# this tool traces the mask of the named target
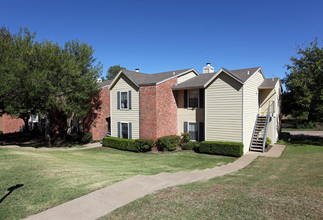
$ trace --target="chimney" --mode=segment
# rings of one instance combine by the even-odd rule
[[[203,67],[203,73],[214,73],[214,67],[211,66],[211,63],[206,63],[206,67]]]
[[[135,71],[138,72],[139,72],[139,68],[136,68]]]
[[[102,81],[102,79],[101,78],[97,78],[97,83],[101,83]]]

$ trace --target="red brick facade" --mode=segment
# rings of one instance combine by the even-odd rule
[[[168,135],[177,135],[177,106],[175,98],[173,92],[171,88],[173,86],[177,83],[177,78],[174,78],[158,85],[157,86],[157,107],[156,105],[157,111],[157,138],[160,137]]]
[[[99,102],[95,103],[92,109],[89,113],[84,121],[85,126],[84,127],[85,131],[87,132],[91,132],[93,136],[93,140],[100,140],[108,131],[108,123],[107,119],[110,118],[110,91],[107,86],[101,90]],[[97,104],[99,106],[94,106]]]
[[[21,119],[16,118],[12,118],[12,117],[6,114],[5,114],[1,117],[0,118],[0,131],[3,131],[4,135],[6,133],[12,133],[17,132],[23,128],[24,126],[24,121]]]
[[[177,83],[177,78],[175,78],[155,86],[146,86],[140,87],[140,98],[139,102],[140,108],[140,138],[151,139],[155,141],[160,137],[168,135],[177,135],[177,107],[174,95],[171,87]]]
[[[157,119],[156,104],[157,96],[156,91],[157,87],[155,86],[145,86],[139,88],[139,95],[140,93],[139,101],[140,111],[139,115],[140,127],[140,138],[147,139],[157,140]]]

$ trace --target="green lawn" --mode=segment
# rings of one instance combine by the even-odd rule
[[[207,155],[190,152],[183,152],[159,154],[147,154],[126,152],[102,148],[96,148],[91,150],[63,151],[37,151],[6,149],[0,149],[0,219],[16,219],[23,218],[42,211],[98,189],[138,174],[152,175],[162,172],[174,172],[208,168],[234,161],[236,158]],[[18,184],[23,184],[23,186],[14,190],[7,197],[3,197],[8,193],[8,188],[16,186]]]
[[[191,184],[169,188],[135,201],[127,205],[116,210],[101,219],[322,219],[323,213],[323,144],[322,139],[310,141],[311,145],[304,144],[305,140],[294,140],[289,144],[280,158],[271,158],[259,157],[247,167],[233,174],[215,178],[207,182],[199,182]]]

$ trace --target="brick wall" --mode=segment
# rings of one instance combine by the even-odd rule
[[[156,141],[158,137],[169,135],[177,135],[177,107],[175,99],[171,87],[177,83],[177,79],[176,78],[163,83],[156,86],[148,86],[140,87],[140,102],[139,100],[140,107],[140,138],[151,139]]]
[[[3,131],[3,133],[12,133],[17,132],[24,127],[24,123],[22,119],[14,118],[6,114],[5,114],[1,117],[0,118],[0,131]]]
[[[177,78],[174,78],[158,85],[157,86],[157,100],[156,104],[157,112],[157,138],[160,137],[168,135],[177,135],[177,107],[175,98],[173,92],[171,88],[173,86],[177,83]]]
[[[108,123],[106,119],[110,117],[110,91],[107,86],[101,90],[99,99],[98,99],[94,101],[92,109],[88,114],[85,120],[84,121],[84,131],[87,132],[91,132],[93,136],[93,140],[100,140],[108,131]]]
[[[140,94],[139,101],[140,109],[139,113],[140,129],[139,135],[140,133],[140,138],[147,139],[157,140],[157,120],[156,115],[157,117],[156,108],[156,100],[157,96],[156,91],[156,86],[145,86],[139,88],[139,96]]]

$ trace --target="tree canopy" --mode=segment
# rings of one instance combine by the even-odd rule
[[[41,43],[35,40],[36,33],[32,33],[26,28],[20,31],[16,34],[12,34],[7,28],[3,27],[0,30],[0,114],[6,113],[23,119],[26,124],[31,115],[49,115],[50,111],[54,109],[61,111],[67,116],[72,115],[78,119],[80,119],[86,115],[91,107],[93,98],[98,94],[100,90],[97,85],[96,80],[101,75],[102,65],[93,57],[94,49],[87,44],[76,40],[66,42],[63,47],[51,41],[43,40]]]
[[[323,115],[323,47],[318,47],[318,41],[316,38],[308,47],[302,47],[298,46],[297,51],[297,56],[292,56],[290,60],[292,64],[286,66],[290,73],[286,73],[284,80],[287,91],[283,96],[284,114],[289,113],[298,119],[316,122],[322,119]]]
[[[115,66],[111,66],[108,70],[106,74],[106,79],[109,80],[113,80],[118,73],[123,69],[124,69],[126,68],[119,66],[121,65],[113,65]]]

